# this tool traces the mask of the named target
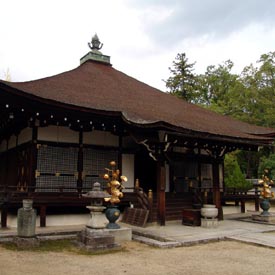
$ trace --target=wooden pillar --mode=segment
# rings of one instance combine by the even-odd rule
[[[199,149],[199,156],[197,164],[198,166],[198,186],[200,189],[200,191],[202,186],[201,182],[202,184],[201,173],[201,150],[199,147],[198,151]]]
[[[41,205],[40,208],[40,227],[46,227],[46,205]]]
[[[4,183],[3,181],[4,188],[4,192],[6,197],[7,188],[9,184],[9,178],[8,176],[10,171],[8,170],[10,170],[9,165],[9,157],[10,159],[9,154],[10,154],[9,149],[9,139],[6,139],[6,144],[5,161]]]
[[[245,213],[245,200],[243,199],[241,199],[240,203],[241,201],[241,213]]]
[[[165,226],[166,206],[165,195],[166,179],[165,162],[163,161],[158,161],[157,164],[157,221],[161,226]]]
[[[212,166],[213,176],[213,201],[216,206],[218,209],[218,218],[219,220],[223,220],[223,212],[221,202],[221,196],[219,178],[219,161],[215,159],[213,162]]]
[[[151,189],[149,189],[148,194],[149,211],[149,215],[148,222],[152,222],[152,218],[153,202],[153,193]]]
[[[119,144],[118,159],[118,168],[121,172],[121,174],[123,174],[122,167],[122,158],[123,146],[123,142],[122,137],[123,136],[119,135]]]
[[[27,184],[29,187],[33,187],[31,188],[31,192],[34,192],[35,187],[36,183],[36,177],[35,172],[37,168],[37,155],[38,151],[37,144],[38,132],[38,128],[37,126],[33,126],[32,131],[32,142],[30,150],[29,165],[29,175]]]
[[[5,167],[4,171],[3,184],[4,200],[8,198],[8,194],[9,176],[8,178],[9,172],[9,140],[7,137],[6,141],[6,145],[5,160]],[[1,208],[1,228],[6,228],[7,226],[8,209],[7,209],[5,205],[4,204]]]
[[[259,198],[256,198],[255,201],[255,211],[260,211],[260,207]]]
[[[80,131],[79,134],[79,142],[78,159],[77,168],[78,172],[77,185],[77,189],[80,194],[82,192],[83,182],[83,131]]]
[[[1,228],[7,228],[7,222],[8,212],[6,208],[2,207],[1,210]]]

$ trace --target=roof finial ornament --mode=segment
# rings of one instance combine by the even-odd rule
[[[88,43],[88,47],[89,46],[91,50],[96,52],[100,50],[103,46],[103,45],[100,41],[96,33],[92,38],[91,43]]]
[[[103,46],[103,43],[101,43],[96,33],[92,38],[91,42],[88,42],[88,45],[91,50],[84,56],[80,59],[80,64],[82,64],[89,60],[107,64],[107,65],[111,65],[110,60],[110,56],[105,55],[100,52],[100,50]]]

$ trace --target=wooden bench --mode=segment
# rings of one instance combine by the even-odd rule
[[[201,218],[200,209],[183,209],[182,212],[182,225],[200,226],[201,224]]]
[[[257,191],[256,190],[252,192],[251,191],[245,192],[241,191],[237,189],[233,188],[234,189],[228,189],[223,193],[222,198],[222,202],[225,203],[228,201],[234,201],[236,206],[238,206],[240,202],[241,206],[241,212],[244,213],[245,213],[245,203],[248,201],[254,201],[255,205],[255,211],[259,211],[259,195]]]

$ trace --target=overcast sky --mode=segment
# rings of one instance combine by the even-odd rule
[[[196,62],[195,72],[203,73],[208,65],[216,65],[230,59],[235,63],[234,70],[239,74],[244,66],[254,63],[258,60],[261,54],[275,51],[275,0],[269,0],[108,0],[46,0],[0,0],[0,78],[4,78],[5,72],[9,69],[12,81],[27,81],[60,73],[79,66],[79,59],[89,51],[87,43],[91,41],[92,37],[96,32],[104,45],[101,51],[106,55],[110,55],[113,67],[148,84],[164,91],[166,86],[163,80],[169,77],[169,67],[177,54],[185,52],[190,62]]]

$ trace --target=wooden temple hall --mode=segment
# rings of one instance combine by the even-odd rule
[[[103,55],[100,51],[102,46],[96,34],[89,45],[91,49],[80,61],[80,66],[69,71],[45,78],[26,82],[14,82],[0,81],[0,196],[1,226],[6,228],[9,214],[14,214],[22,205],[22,199],[31,198],[40,216],[40,226],[46,226],[46,216],[50,213],[60,214],[85,212],[90,201],[80,195],[91,190],[93,183],[99,182],[104,186],[103,174],[110,161],[115,160],[122,174],[128,178],[124,191],[124,197],[120,204],[127,206],[130,202],[137,208],[148,206],[139,195],[152,189],[153,201],[150,208],[150,221],[156,221],[163,226],[167,220],[179,219],[182,209],[196,207],[205,201],[215,204],[219,210],[219,219],[223,217],[221,203],[224,189],[223,176],[223,160],[225,154],[238,148],[245,150],[257,150],[259,146],[268,146],[273,142],[275,135],[274,129],[260,127],[241,122],[194,105],[176,97],[156,89],[117,70],[111,65],[109,56]],[[139,188],[135,187],[136,178],[139,180]]]

